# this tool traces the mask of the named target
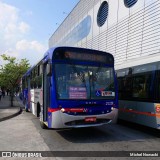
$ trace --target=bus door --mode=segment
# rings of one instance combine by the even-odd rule
[[[43,77],[43,121],[47,121],[48,119],[48,109],[50,105],[50,90],[51,78],[48,73],[49,64],[44,64]]]

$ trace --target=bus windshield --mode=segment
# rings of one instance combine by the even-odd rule
[[[60,99],[70,99],[68,100],[75,99],[114,99],[115,97],[114,75],[114,70],[112,67],[92,66],[83,65],[67,64],[55,64],[56,85],[57,98]]]

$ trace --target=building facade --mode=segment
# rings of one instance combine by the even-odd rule
[[[116,69],[120,69],[124,67],[124,65],[138,59],[160,55],[160,0],[80,0],[79,2],[49,39],[49,47],[58,46],[73,46],[94,49],[99,50],[106,51],[112,54],[115,58],[115,65]],[[139,62],[142,64],[144,62]]]

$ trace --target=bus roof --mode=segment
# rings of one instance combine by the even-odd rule
[[[22,77],[22,78],[29,75],[32,70],[35,66],[36,65],[33,66],[27,70],[27,71]]]
[[[62,48],[60,49],[67,48],[70,50],[72,50],[79,49],[80,51],[84,51],[87,52],[85,51],[91,52],[95,52],[93,51],[98,52],[99,52],[103,54],[108,54],[109,55],[114,59],[113,55],[107,52],[97,50],[84,48],[80,48],[67,46],[56,46],[58,47],[53,47],[47,50],[44,55],[43,60],[44,63],[50,59],[51,60],[52,59],[54,50],[58,49],[59,47],[59,49]]]

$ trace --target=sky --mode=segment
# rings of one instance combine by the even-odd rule
[[[48,48],[48,41],[51,36],[54,32],[67,16],[79,1],[80,0],[0,0],[0,55],[4,54],[15,57],[20,60],[20,59],[24,58],[28,59],[31,65],[33,65],[41,59]],[[4,63],[1,58],[0,60],[0,65]]]

